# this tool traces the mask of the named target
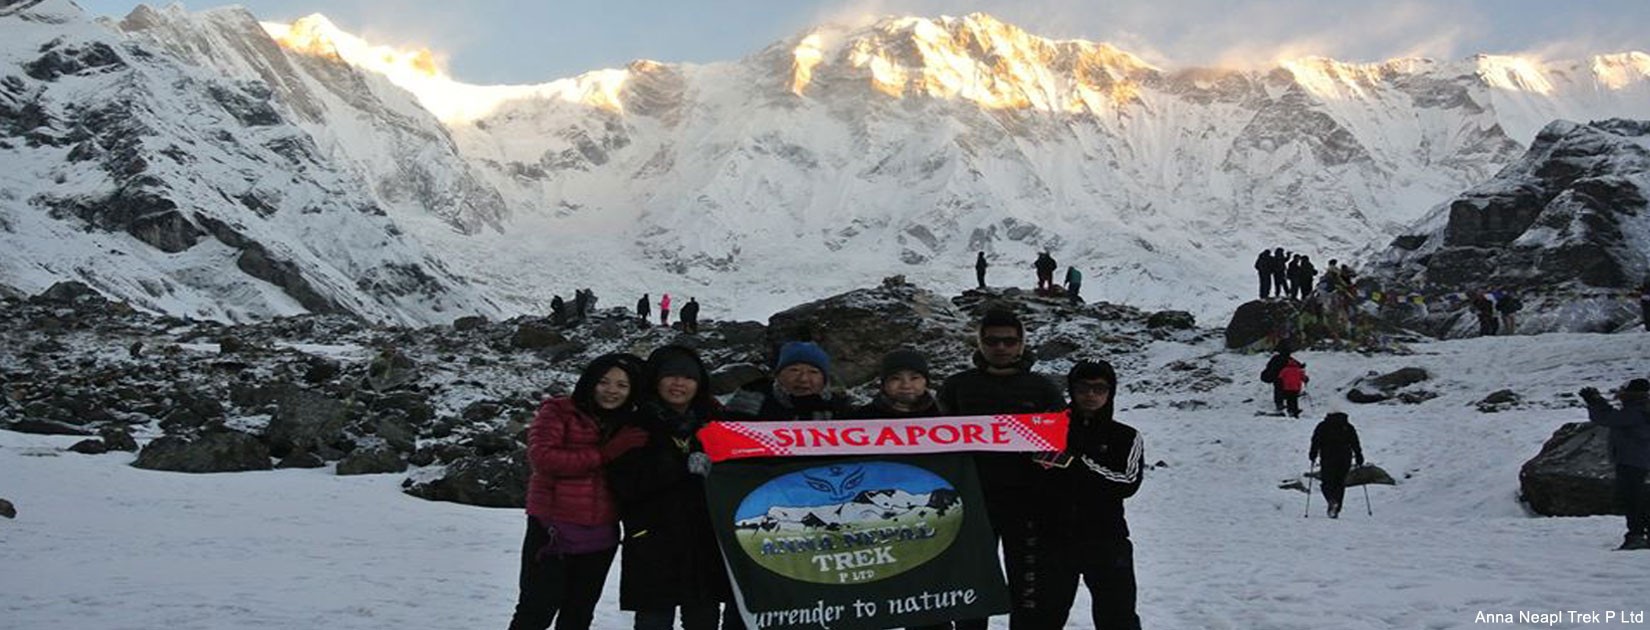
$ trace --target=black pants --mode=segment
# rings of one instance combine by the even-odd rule
[[[562,555],[546,554],[540,556],[539,551],[550,542],[548,533],[534,518],[529,517],[523,544],[519,597],[509,628],[513,630],[546,630],[554,619],[557,630],[579,630],[591,628],[594,609],[600,597],[617,548],[585,554]]]
[[[1259,296],[1262,300],[1270,297],[1271,287],[1271,275],[1267,272],[1258,272],[1259,282]]]
[[[1292,392],[1281,389],[1284,405],[1284,409],[1290,417],[1298,418],[1300,414],[1299,401],[1300,395],[1299,391]]]
[[[1322,494],[1326,501],[1332,506],[1338,507],[1342,505],[1350,466],[1350,462],[1334,462],[1325,460],[1320,470],[1320,485]]]
[[[1276,410],[1281,413],[1285,411],[1286,405],[1285,396],[1285,392],[1281,383],[1274,378],[1272,385],[1273,391],[1273,399]]]
[[[1289,289],[1286,278],[1282,272],[1273,272],[1272,279],[1273,289],[1275,294],[1280,297],[1286,296]]]
[[[1616,477],[1615,488],[1616,500],[1623,509],[1629,534],[1650,535],[1650,503],[1645,500],[1643,485],[1650,469],[1618,464],[1615,469]]]
[[[682,630],[717,630],[719,622],[723,630],[742,630],[744,625],[737,612],[737,606],[731,603],[719,605],[712,603],[704,604],[684,605],[668,609],[636,611],[634,622],[634,630],[672,630],[679,610]]]
[[[986,288],[985,275],[985,268],[976,268],[976,275],[978,288]]]
[[[1041,554],[1039,582],[1034,606],[1016,611],[1010,627],[1019,630],[1052,630],[1064,628],[1076,595],[1080,580],[1091,596],[1090,616],[1095,630],[1139,630],[1141,623],[1136,611],[1137,585],[1134,572],[1132,542],[1124,537],[1055,545]]]

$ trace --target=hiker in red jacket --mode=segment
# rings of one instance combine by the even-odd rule
[[[1305,371],[1304,364],[1290,356],[1279,371],[1277,377],[1279,386],[1282,391],[1287,414],[1293,418],[1298,418],[1300,413],[1299,404],[1299,398],[1305,384],[1310,380]]]

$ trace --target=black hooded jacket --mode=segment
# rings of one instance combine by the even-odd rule
[[[624,530],[621,566],[620,607],[624,610],[656,610],[680,605],[730,601],[731,592],[720,552],[712,529],[702,477],[690,473],[687,463],[689,453],[704,450],[693,434],[716,412],[716,402],[711,396],[708,372],[693,352],[677,346],[665,346],[649,356],[642,399],[633,424],[648,432],[648,442],[608,463],[608,484],[618,503]],[[698,367],[700,388],[686,413],[678,413],[658,401],[656,394],[661,353],[678,353],[691,357]]]
[[[1066,402],[1058,387],[1046,377],[1030,371],[1036,360],[1028,351],[1012,374],[998,375],[987,372],[983,355],[976,351],[973,358],[975,367],[947,378],[940,387],[938,403],[946,415],[964,415],[1020,414],[1057,411],[1065,408]],[[974,456],[988,504],[997,504],[993,512],[999,514],[1028,499],[1027,489],[1033,484],[1038,467],[1027,453],[981,453]]]
[[[1361,464],[1364,458],[1357,431],[1344,416],[1331,414],[1331,418],[1326,418],[1315,427],[1310,445],[1309,458],[1316,461],[1321,456],[1322,467],[1326,469],[1348,469],[1354,458]]]
[[[1090,541],[1109,541],[1130,536],[1125,516],[1124,500],[1134,495],[1140,487],[1144,471],[1143,441],[1137,430],[1114,419],[1116,382],[1112,374],[1114,394],[1103,408],[1091,414],[1084,414],[1074,408],[1070,408],[1071,419],[1065,452],[1074,459],[1067,467],[1050,469],[1047,493],[1050,499],[1038,507],[1046,511],[1045,522],[1050,524],[1049,534],[1069,540]]]

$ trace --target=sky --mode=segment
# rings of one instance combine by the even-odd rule
[[[622,65],[636,59],[698,63],[737,60],[818,24],[884,15],[940,16],[984,12],[1045,37],[1109,42],[1162,67],[1215,65],[1253,67],[1311,54],[1347,61],[1378,61],[1407,55],[1456,60],[1476,53],[1529,54],[1548,59],[1575,58],[1595,53],[1650,50],[1650,1],[1608,0],[1568,3],[1545,0],[1359,0],[1166,0],[1109,2],[1064,0],[785,0],[605,1],[536,3],[499,0],[242,0],[237,2],[265,21],[288,22],[313,13],[323,13],[338,26],[378,44],[428,48],[444,60],[452,77],[471,84],[536,83]],[[123,16],[139,3],[127,0],[75,0],[94,15]],[[208,0],[183,4],[191,11],[223,6]]]

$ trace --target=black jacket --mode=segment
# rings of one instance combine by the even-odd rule
[[[773,379],[763,378],[743,386],[731,396],[717,418],[738,421],[765,420],[826,420],[852,417],[853,407],[842,395],[827,391],[824,395],[801,398],[793,398],[782,393]]]
[[[1035,361],[1028,352],[1012,375],[994,375],[985,371],[983,356],[976,352],[974,358],[976,367],[956,374],[945,380],[941,386],[938,400],[941,408],[947,415],[1017,414],[1058,411],[1066,407],[1065,397],[1052,381],[1030,370]],[[1017,505],[1036,500],[1029,491],[1036,485],[1037,475],[1043,469],[1034,463],[1031,455],[1024,453],[981,453],[974,456],[988,504],[997,505],[992,510],[994,518]]]
[[[939,417],[943,415],[933,394],[930,392],[919,408],[911,411],[898,411],[892,408],[888,401],[880,393],[871,402],[854,409],[849,417],[856,419],[898,419]]]
[[[691,322],[696,321],[699,310],[699,304],[695,301],[690,301],[681,308],[680,316],[683,321]]]
[[[618,502],[624,533],[621,564],[620,605],[621,610],[652,610],[681,605],[730,601],[731,595],[724,564],[711,525],[703,478],[688,471],[687,455],[703,448],[692,434],[703,422],[692,413],[680,415],[649,402],[638,412],[635,424],[650,433],[646,445],[630,451],[608,464],[608,485]]]
[[[1072,409],[1072,421],[1068,432],[1066,452],[1074,458],[1068,467],[1049,469],[1049,493],[1063,496],[1063,501],[1054,496],[1040,508],[1047,512],[1044,522],[1050,523],[1050,534],[1070,540],[1104,541],[1129,537],[1123,501],[1136,493],[1140,486],[1144,471],[1143,441],[1136,429],[1107,417],[1110,413],[1097,413],[1085,418]]]
[[[1279,352],[1273,355],[1269,360],[1260,377],[1262,382],[1278,385],[1278,377],[1281,371],[1290,361],[1291,355]]]
[[[1309,458],[1316,461],[1321,454],[1323,468],[1348,468],[1353,458],[1361,465],[1364,460],[1358,435],[1356,429],[1347,421],[1326,419],[1318,424],[1314,431],[1310,447]]]
[[[1650,468],[1650,412],[1643,401],[1624,401],[1621,409],[1617,409],[1606,400],[1599,398],[1587,402],[1589,421],[1598,424],[1610,427],[1609,438],[1610,459],[1617,464],[1642,468]]]

